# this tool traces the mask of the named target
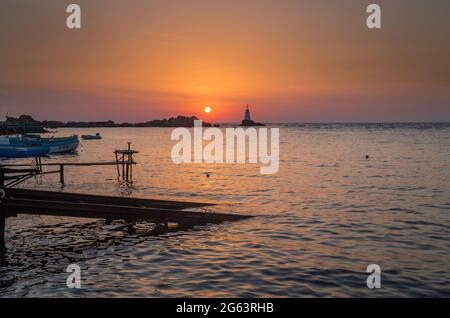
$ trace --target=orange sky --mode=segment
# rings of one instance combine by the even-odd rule
[[[450,45],[448,40],[450,27],[448,16],[450,5],[449,1],[378,1],[383,10],[383,29],[375,31],[365,27],[367,1],[353,0],[331,1],[272,0],[210,1],[197,0],[125,1],[112,0],[84,1],[19,1],[0,2],[1,39],[0,70],[0,111],[11,115],[30,114],[40,119],[142,121],[182,114],[195,115],[214,122],[236,122],[242,119],[245,104],[250,103],[256,120],[269,122],[292,121],[419,121],[450,120]],[[82,29],[75,31],[65,28],[65,5],[75,2],[82,7]],[[206,116],[202,111],[205,105],[213,106],[213,112]]]

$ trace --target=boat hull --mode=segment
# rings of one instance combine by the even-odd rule
[[[48,154],[50,150],[48,147],[26,147],[6,146],[0,146],[0,157],[3,158],[21,158],[32,157],[43,156]]]
[[[50,149],[49,153],[54,154],[61,153],[65,153],[74,151],[78,148],[79,144],[79,142],[78,140],[76,141],[65,143],[58,145],[49,145],[49,149]]]
[[[82,135],[82,139],[85,140],[100,140],[103,138],[100,136],[94,136],[86,135]]]
[[[26,136],[23,138],[9,138],[11,146],[25,147],[30,146],[36,146],[45,147],[49,148],[49,153],[51,154],[66,153],[74,151],[78,148],[79,144],[78,136],[65,137],[61,138],[43,138],[31,136]]]

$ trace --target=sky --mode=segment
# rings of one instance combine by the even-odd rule
[[[38,119],[70,121],[113,120],[117,122],[139,122],[181,115],[194,115],[208,122],[239,122],[244,117],[245,105],[250,104],[253,120],[264,122],[371,122],[450,121],[450,0],[399,0],[393,1],[371,0],[100,0],[93,1],[85,0],[0,0],[0,118],[28,114]],[[371,3],[380,4],[382,11],[382,29],[371,30],[366,27],[366,6]],[[66,6],[75,2],[81,6],[82,29],[72,31],[66,27]],[[203,110],[206,105],[214,110],[207,115]]]

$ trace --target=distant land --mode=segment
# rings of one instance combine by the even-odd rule
[[[180,115],[176,117],[172,117],[168,119],[156,120],[140,123],[116,123],[112,120],[96,122],[71,122],[49,121],[46,120],[40,121],[35,120],[32,116],[26,115],[22,115],[17,118],[7,116],[6,121],[0,123],[0,134],[15,133],[19,134],[28,133],[45,133],[50,132],[46,129],[67,128],[98,128],[131,127],[194,127],[194,121],[199,119],[193,115],[189,117]],[[203,127],[212,127],[213,125],[209,123],[203,122]]]

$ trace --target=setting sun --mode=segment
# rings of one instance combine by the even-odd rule
[[[204,110],[206,113],[210,113],[212,110],[213,109],[209,106],[206,106],[204,109]]]

